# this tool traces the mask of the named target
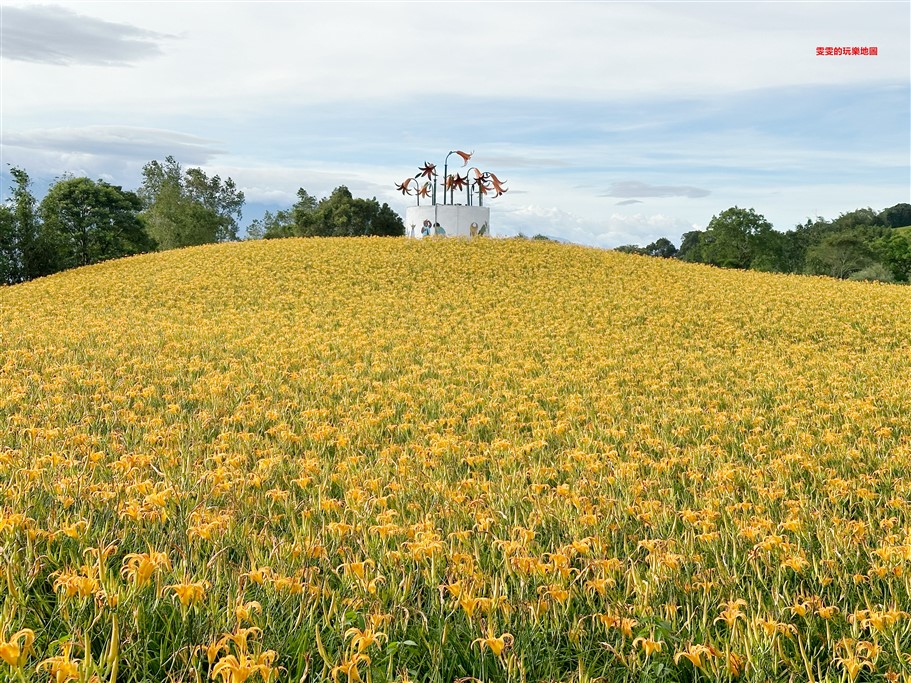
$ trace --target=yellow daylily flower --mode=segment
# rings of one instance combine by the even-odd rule
[[[675,664],[679,663],[679,660],[685,658],[697,669],[704,670],[710,660],[718,656],[718,650],[712,646],[701,644],[692,644],[685,649],[675,654],[674,659]]]
[[[205,593],[209,586],[207,581],[191,582],[170,585],[167,588],[172,591],[184,607],[197,603],[203,600]]]
[[[67,642],[64,646],[63,654],[45,659],[36,666],[38,670],[47,670],[51,677],[53,683],[67,683],[70,681],[79,680],[80,676],[80,660],[71,658],[72,642]]]
[[[35,639],[35,634],[33,630],[27,628],[18,631],[12,635],[8,641],[0,640],[0,658],[12,668],[17,669],[21,669],[24,665],[26,659],[29,654],[34,654],[33,644]]]
[[[512,645],[514,641],[512,634],[506,633],[499,636],[494,636],[489,632],[486,638],[479,638],[474,640],[473,644],[479,644],[480,649],[483,651],[485,647],[489,649],[495,657],[500,657],[504,650]]]
[[[161,568],[171,569],[171,563],[166,554],[149,550],[149,553],[133,553],[126,555],[121,571],[122,575],[139,587],[147,585],[156,571]]]
[[[655,652],[659,652],[662,650],[664,643],[660,640],[655,640],[639,637],[633,640],[633,647],[640,646],[644,652],[645,656],[648,657]]]
[[[386,633],[378,632],[372,630],[369,626],[363,630],[356,628],[351,628],[346,631],[345,636],[345,640],[352,636],[351,646],[357,653],[361,653],[371,645],[376,644],[387,639]]]
[[[348,683],[362,683],[362,679],[358,668],[361,663],[366,663],[369,667],[371,660],[368,655],[361,653],[354,653],[351,657],[338,665],[332,668],[330,673],[335,683],[338,683],[340,673],[344,674],[347,678]]]

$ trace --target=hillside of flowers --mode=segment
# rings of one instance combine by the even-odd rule
[[[911,294],[907,287],[744,272],[537,241],[340,238],[221,244],[120,259],[0,289],[0,680],[61,683],[327,681],[334,683],[676,681],[897,681],[911,678]]]

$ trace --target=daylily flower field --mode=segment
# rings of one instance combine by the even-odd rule
[[[516,240],[311,239],[215,245],[117,260],[0,290],[0,680],[38,682],[331,681],[335,683],[556,681],[899,681],[911,677],[911,288],[733,271],[564,245]]]

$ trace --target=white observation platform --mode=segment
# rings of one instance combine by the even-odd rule
[[[407,236],[417,238],[439,236],[471,237],[489,235],[490,208],[486,207],[446,204],[447,205],[434,204],[421,206],[406,207],[405,226]]]

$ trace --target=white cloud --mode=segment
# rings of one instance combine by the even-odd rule
[[[0,43],[0,57],[12,60],[64,66],[78,64],[112,66],[126,65],[163,54],[159,43],[174,36],[143,29],[129,24],[112,22],[76,13],[64,7],[47,5],[6,6],[1,10],[3,21],[3,39]]]
[[[627,214],[616,212],[601,220],[594,220],[558,208],[533,205],[527,205],[508,211],[491,210],[492,234],[509,236],[521,233],[530,237],[538,233],[578,243],[611,248],[624,244],[637,243],[644,245],[660,237],[667,237],[677,244],[680,235],[694,228],[694,224],[678,218],[661,214],[647,214],[641,213]]]
[[[23,132],[9,132],[4,135],[3,142],[6,146],[66,153],[79,153],[96,156],[119,157],[144,160],[170,155],[178,157],[187,164],[202,164],[214,156],[223,153],[216,141],[176,131],[122,126],[89,126],[31,130]]]
[[[638,181],[615,181],[602,196],[609,197],[681,197],[698,198],[708,196],[711,191],[690,186],[652,185]]]
[[[194,135],[168,130],[122,126],[95,125],[82,127],[67,127],[4,132],[0,144],[0,158],[5,163],[23,168],[34,178],[47,182],[66,173],[93,178],[101,178],[128,188],[137,188],[141,182],[142,167],[151,160],[163,160],[167,156],[173,156],[185,167],[205,165],[224,152],[216,141]]]
[[[865,3],[802,3],[795,9],[784,3],[711,3],[707,8],[694,3],[493,3],[466,7],[452,3],[220,3],[191,2],[167,3],[79,3],[80,12],[112,25],[134,25],[154,36],[181,34],[185,39],[170,42],[162,58],[143,63],[141,79],[129,72],[108,72],[109,89],[82,91],[78,82],[53,79],[59,99],[70,104],[124,102],[170,111],[191,109],[202,101],[229,104],[233,112],[330,102],[386,100],[422,96],[430,109],[439,95],[515,97],[532,93],[541,98],[615,101],[646,95],[712,95],[752,88],[823,83],[868,83],[872,80],[901,80],[907,76],[907,7],[900,3],[877,5],[875,12]],[[874,59],[823,60],[814,55],[818,43],[849,41],[879,44],[881,55]],[[36,73],[24,68],[21,78],[7,85],[29,110],[48,100],[49,92],[29,92],[25,85]]]

